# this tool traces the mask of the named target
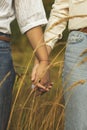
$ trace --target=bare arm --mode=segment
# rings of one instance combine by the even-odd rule
[[[37,82],[39,77],[40,77],[41,73],[43,73],[44,69],[48,66],[48,55],[47,51],[46,46],[44,43],[43,33],[42,30],[41,25],[46,24],[47,22],[47,21],[44,8],[43,5],[42,0],[37,0],[37,2],[35,5],[35,0],[23,0],[25,1],[19,0],[15,0],[15,11],[17,20],[22,33],[25,33],[28,38],[30,42],[29,42],[34,50],[36,50],[35,54],[37,58],[39,61],[39,66],[37,67],[35,77],[33,81],[34,85]]]
[[[26,34],[28,38],[30,41],[30,43],[33,49],[35,50],[36,48],[36,56],[40,62],[41,61],[46,60],[48,63],[48,55],[46,46],[44,41],[43,34],[41,26],[39,26],[34,28],[33,28],[30,30],[26,32]]]
[[[49,56],[52,50],[52,48],[50,46],[46,45],[48,56]],[[39,61],[37,57],[35,57],[34,64],[35,65],[39,64]]]
[[[50,85],[49,74],[49,70],[47,70],[47,72],[43,75],[44,72],[47,67],[49,62],[48,58],[48,54],[46,45],[44,41],[43,34],[41,26],[37,26],[39,27],[36,27],[26,32],[26,34],[28,38],[30,41],[30,43],[32,47],[35,51],[36,48],[36,53],[35,53],[38,60],[37,61],[39,62],[38,66],[35,66],[35,73],[32,75],[35,75],[31,77],[33,78],[31,79],[34,85],[35,84],[37,86],[39,87],[37,88],[41,88],[45,91],[49,91],[49,90],[52,85]],[[46,89],[45,85],[48,86]],[[40,78],[40,83],[39,81]]]

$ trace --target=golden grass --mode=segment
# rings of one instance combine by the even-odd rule
[[[2,85],[9,76],[10,76],[11,72],[8,72],[2,80],[1,82],[0,80],[0,88]]]
[[[18,71],[19,74],[19,78],[16,82],[14,88],[14,93],[13,91],[14,98],[11,112],[7,130],[61,130],[63,129],[64,117],[64,112],[65,106],[62,104],[63,92],[61,84],[61,75],[63,63],[63,56],[60,62],[59,57],[60,56],[61,58],[61,53],[62,53],[65,47],[65,45],[52,61],[50,65],[50,67],[57,72],[56,74],[52,72],[53,79],[55,83],[54,82],[54,87],[49,93],[42,96],[36,97],[34,91],[32,91],[30,87],[31,87],[29,79],[31,75],[26,73],[31,69],[31,61],[32,59],[28,61],[28,65],[27,62],[25,67],[22,66],[23,68],[22,76],[20,76],[21,75]],[[14,55],[15,51],[13,54],[13,57],[15,57],[15,53]],[[21,62],[19,66],[21,69]],[[17,56],[16,58],[18,58],[18,54]],[[55,78],[56,76],[56,80],[55,82]],[[15,89],[17,90],[15,93]],[[59,60],[59,62],[56,61]],[[14,58],[14,60],[15,63],[15,60]],[[17,65],[16,67],[18,67]],[[16,69],[18,70],[18,68]],[[25,58],[25,55],[24,56]]]
[[[30,48],[24,54],[20,52],[18,53],[16,53],[18,52],[13,50],[13,54],[15,70],[17,71],[17,76],[14,88],[13,95],[13,103],[9,121],[7,130],[63,130],[64,124],[64,111],[72,94],[71,92],[67,100],[66,104],[64,104],[64,100],[63,99],[64,93],[65,93],[70,90],[76,88],[74,87],[79,87],[80,84],[83,84],[87,81],[85,80],[81,80],[74,83],[65,90],[67,91],[63,91],[63,89],[61,81],[61,77],[64,60],[63,56],[66,45],[60,44],[59,43],[57,49],[59,50],[56,52],[55,48],[51,55],[51,59],[52,59],[50,64],[46,70],[49,69],[51,70],[51,75],[53,82],[54,80],[54,85],[51,91],[41,96],[36,97],[35,95],[35,91],[31,89],[30,73],[31,71],[32,65],[32,61],[35,51],[32,54],[32,52]],[[68,76],[67,75],[67,79],[64,83],[65,86],[69,80],[70,75],[71,75],[74,68],[75,67],[78,65],[76,64],[72,69]],[[22,60],[18,62],[18,58],[22,57],[20,56],[23,55],[24,61],[22,61],[23,59]],[[30,52],[30,53],[28,56],[28,52]],[[33,56],[29,56],[29,55],[33,54],[32,55]],[[82,53],[86,53],[86,50],[85,52]],[[28,61],[25,63],[23,62]],[[18,54],[20,55],[15,55]]]
[[[63,55],[65,47],[65,45],[64,45],[61,47],[58,46],[59,51],[55,54],[57,56],[54,56],[54,54],[51,54],[51,57],[55,57],[52,61],[49,66],[49,68],[53,69],[51,71],[51,75],[54,82],[54,87],[49,93],[42,96],[38,96],[38,97],[35,96],[35,92],[31,89],[30,77],[30,73],[27,71],[31,71],[32,62],[31,62],[34,54],[32,54],[31,59],[31,60],[27,61],[25,66],[24,66],[24,61],[21,61],[23,64],[21,63],[15,63],[16,59],[22,57],[14,54],[17,53],[14,51],[13,53],[14,63],[16,71],[18,71],[18,68],[22,68],[21,71],[17,72],[18,74],[17,76],[18,78],[15,83],[13,94],[14,98],[13,102],[12,109],[9,121],[7,130],[63,130],[64,124],[64,112],[72,93],[70,94],[66,103],[65,105],[64,102],[63,98],[64,94],[61,82],[61,76],[64,59],[63,61]],[[72,84],[65,92],[69,91],[74,88],[80,86],[78,85],[83,84],[87,81],[85,80],[81,80]],[[64,83],[66,84],[69,79],[69,76],[70,76],[74,68],[77,64],[72,68],[72,69],[71,73],[70,72],[68,77],[67,76],[67,81]],[[0,84],[2,84],[6,79],[9,75],[11,73],[8,73]],[[26,59],[28,59],[28,51],[27,54],[24,54],[24,58]],[[29,48],[30,53],[32,53],[32,52]],[[87,51],[82,52],[85,54],[86,52]],[[79,55],[82,56],[83,54]],[[20,54],[23,55],[23,53]],[[22,72],[22,77],[21,75]],[[16,89],[16,93],[15,91]],[[55,49],[54,50],[55,52]],[[26,58],[25,57],[26,55]]]
[[[48,69],[52,69],[51,71],[51,75],[54,82],[54,86],[52,90],[49,93],[42,96],[40,96],[36,97],[35,94],[36,93],[35,91],[31,89],[30,74],[29,72],[31,72],[32,61],[34,54],[38,48],[38,46],[32,55],[30,57],[32,58],[28,58],[28,53],[27,51],[27,56],[25,53],[23,57],[27,62],[24,64],[20,63],[15,67],[23,68],[22,76],[21,77],[18,71],[18,78],[16,81],[14,88],[14,93],[13,91],[14,98],[11,112],[7,130],[63,130],[64,124],[64,114],[65,108],[68,102],[71,95],[69,95],[69,97],[65,105],[64,102],[63,98],[64,94],[61,82],[61,76],[63,65],[64,60],[63,59],[63,54],[66,47],[66,45],[65,45],[58,51],[56,55],[52,60],[49,66],[45,69],[43,74],[41,75],[41,79],[42,78],[44,74]],[[83,84],[87,81],[83,80],[81,80],[76,82],[68,88],[65,92],[70,91],[70,90],[75,88],[76,87],[80,84]],[[73,18],[74,16],[70,17],[65,18],[58,22],[52,25],[52,26],[49,30],[56,25],[64,21],[66,21],[70,18]],[[66,85],[73,70],[73,68],[77,66],[77,63],[72,69],[72,70],[69,74],[66,81],[65,80],[64,85]],[[80,65],[87,61],[87,57],[79,64]],[[19,56],[13,53],[14,60],[15,59]],[[86,50],[79,56],[81,56],[87,52],[87,50]],[[14,61],[14,66],[15,64],[15,60]],[[82,16],[78,16],[76,17],[80,17]],[[30,51],[31,54],[31,50],[27,50]]]
[[[62,115],[62,110],[64,110],[64,106],[61,102],[62,98],[61,99],[62,92],[60,88],[61,88],[61,80],[60,75],[61,77],[61,71],[63,63],[63,59],[62,57],[61,61],[57,61],[61,55],[61,53],[64,51],[65,45],[52,61],[48,68],[54,68],[57,72],[56,74],[52,72],[52,74],[51,74],[54,78],[54,80],[56,76],[56,80],[59,79],[59,81],[54,83],[54,87],[49,93],[42,96],[35,97],[35,93],[32,89],[31,91],[30,75],[29,71],[31,71],[32,62],[32,58],[27,61],[25,67],[24,64],[24,63],[16,63],[15,62],[18,57],[18,54],[16,57],[15,51],[13,51],[14,65],[16,64],[15,69],[18,71],[18,67],[21,68],[22,68],[23,66],[23,70],[21,69],[22,71],[17,72],[18,73],[15,84],[13,94],[13,103],[9,121],[7,130],[51,130],[59,128],[61,129],[63,127],[63,123],[64,113]],[[24,54],[24,59],[28,59],[28,53],[27,51],[27,57],[25,57],[26,54]],[[57,88],[55,87],[58,83],[59,85],[59,87]],[[32,54],[32,51],[31,50],[27,50],[30,51]],[[33,53],[31,57],[33,57],[34,54]],[[60,114],[61,116],[61,117],[59,116]],[[21,75],[22,72],[22,77]],[[22,56],[22,53],[21,54]],[[20,56],[19,57],[20,59]]]

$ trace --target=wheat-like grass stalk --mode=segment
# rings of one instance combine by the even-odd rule
[[[85,54],[87,54],[87,48],[80,54],[80,58],[81,57]]]
[[[68,16],[64,18],[62,18],[58,21],[51,25],[51,27],[49,27],[46,31],[46,32],[50,30],[57,25],[61,23],[69,20],[69,19],[78,18],[82,18],[87,17],[87,15],[76,15],[74,16]]]
[[[21,119],[22,117],[23,111],[25,107],[25,106],[27,103],[29,99],[32,95],[34,92],[34,90],[32,90],[26,100],[22,106],[22,108],[18,119],[17,130],[19,130],[20,126]]]
[[[51,128],[54,128],[56,129],[54,130],[59,130],[60,124],[64,117],[64,111],[68,103],[71,96],[71,93],[65,105],[65,106],[60,103],[62,98],[65,93],[66,92],[67,92],[81,84],[83,84],[87,81],[83,79],[83,80],[78,81],[74,83],[63,93],[63,88],[61,87],[60,91],[57,93],[55,98],[53,102],[50,102],[50,101],[42,104],[39,106],[39,100],[35,100],[35,96],[33,97],[32,102],[31,109],[28,108],[30,107],[26,107],[31,96],[33,92],[32,90],[30,94],[29,94],[21,108],[21,111],[18,119],[17,130],[23,130],[21,129],[28,130],[35,130],[35,129],[34,125],[36,125],[37,129],[36,130],[51,130]],[[26,77],[28,71],[32,60],[34,55],[39,47],[43,46],[45,44],[40,44],[42,45],[37,46],[32,55],[30,62],[28,62],[25,72],[23,76],[19,85],[19,87],[13,104],[11,112],[9,121],[7,130],[9,130],[11,121],[15,106],[17,100],[22,87]],[[47,71],[49,69],[53,66],[57,66],[59,67],[58,78],[57,76],[58,80],[62,72],[63,63],[64,61],[59,62],[55,62],[56,60],[64,50],[66,48],[66,44],[54,58],[51,62],[49,66],[45,69],[43,75],[42,73],[40,78],[42,78]],[[41,111],[42,113],[42,115],[44,115],[46,110],[45,110],[47,106],[50,106],[50,110],[48,111],[47,115],[44,116],[44,120],[42,117],[42,122],[40,126],[37,126],[37,124],[39,124],[41,113],[38,114],[38,117],[37,115],[38,105],[40,108],[41,110],[41,107],[43,111]],[[54,27],[62,22],[66,21],[75,17],[83,17],[87,16],[87,15],[77,15],[79,16],[75,16],[67,17],[59,21],[54,24],[47,30],[45,31],[48,31]],[[22,127],[20,127],[22,116],[22,115],[25,109],[28,111],[26,115],[25,114],[26,118],[25,120],[23,125],[22,123]],[[57,113],[59,109],[59,113],[60,112],[60,108],[62,108],[62,110],[60,114],[59,115],[58,121],[56,127],[56,128],[55,127],[56,117],[56,113]],[[65,81],[64,86],[67,83],[74,68],[75,67],[78,65],[76,63],[67,77],[66,83]],[[83,50],[85,51],[79,56],[81,56],[87,52],[87,50]],[[87,61],[86,57],[81,63],[81,64]],[[36,117],[35,118],[35,119],[32,118]],[[32,123],[33,121],[33,125]]]
[[[26,68],[25,72],[20,82],[18,90],[13,104],[12,107],[10,115],[8,124],[7,129],[8,130],[9,130],[12,117],[15,106],[16,102],[20,92],[21,88],[26,77],[26,75],[29,69],[31,61],[32,61],[33,55],[32,55],[31,59],[28,64]]]
[[[2,85],[10,75],[11,73],[12,72],[8,72],[5,76],[0,82],[0,88]]]

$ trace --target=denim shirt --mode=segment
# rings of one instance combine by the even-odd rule
[[[80,28],[87,27],[87,0],[55,0],[54,4],[52,5],[52,9],[50,15],[49,21],[47,26],[46,29],[44,36],[46,43],[46,44],[52,48],[53,48],[57,40],[62,38],[62,34],[66,27],[67,23],[68,22],[69,22],[68,26],[69,30],[74,30],[75,28],[75,30]]]

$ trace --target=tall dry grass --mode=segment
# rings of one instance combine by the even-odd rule
[[[61,79],[61,75],[63,63],[63,56],[61,60],[57,61],[57,59],[61,58],[61,52],[62,54],[65,47],[63,47],[59,53],[55,56],[49,66],[49,67],[51,70],[51,74],[54,79],[55,79],[56,76],[56,81],[59,81],[54,83],[54,87],[47,95],[47,93],[41,96],[36,97],[35,94],[36,93],[35,91],[31,89],[30,74],[32,63],[32,59],[34,55],[34,53],[32,54],[32,58],[27,61],[28,57],[28,54],[26,58],[25,54],[24,57],[27,60],[26,65],[21,66],[21,62],[18,66],[16,63],[14,63],[16,71],[17,71],[16,81],[14,86],[13,97],[13,101],[12,108],[9,121],[7,130],[55,130],[60,128],[61,130],[63,127],[63,123],[64,113],[61,111],[64,111],[64,106],[62,103],[62,94]],[[14,57],[18,58],[18,55],[13,51],[13,57]],[[20,68],[22,69],[21,74],[19,71],[18,73],[18,68]],[[58,73],[53,72],[52,68],[53,69]],[[58,83],[59,85],[60,86],[56,87]],[[19,56],[20,58],[20,53]],[[17,57],[15,56],[17,55]],[[22,54],[23,56],[23,53]]]
[[[24,60],[25,58],[26,64],[25,62],[22,67],[21,65],[16,65],[16,68],[21,68],[23,69],[21,74],[18,72],[16,79],[16,80],[13,93],[14,96],[13,101],[12,108],[9,121],[7,130],[63,130],[64,124],[64,114],[65,108],[68,102],[71,95],[69,97],[65,105],[63,99],[64,93],[61,81],[61,77],[63,65],[64,59],[63,61],[63,56],[66,45],[62,45],[64,46],[61,49],[59,46],[60,50],[60,51],[57,52],[54,58],[53,57],[51,54],[52,59],[50,64],[48,68],[46,68],[51,70],[51,75],[54,82],[54,86],[51,91],[41,96],[36,97],[35,94],[36,93],[35,91],[31,89],[30,74],[32,64],[32,60],[35,52],[36,50],[34,52],[30,57],[32,58],[28,58],[28,56],[24,55]],[[69,91],[75,87],[78,87],[79,84],[83,84],[87,81],[82,80],[80,81],[79,81],[70,86],[66,92]],[[86,59],[83,59],[83,60],[79,65],[87,61],[87,57]],[[69,79],[69,77],[68,75],[67,80],[64,84],[65,85]],[[58,24],[59,24],[59,22],[52,25],[54,26]],[[66,18],[62,21],[70,19],[68,18]],[[87,53],[86,49],[83,53]],[[16,55],[14,54],[15,56],[13,57],[16,57]],[[70,75],[72,72],[69,74]],[[72,16],[71,18],[73,18]],[[61,20],[60,22],[62,22]],[[82,55],[84,54],[80,54]],[[73,71],[73,68],[72,69]]]
[[[6,130],[63,130],[64,124],[64,114],[65,108],[68,102],[71,95],[69,97],[65,105],[63,99],[64,93],[61,81],[61,76],[63,65],[64,59],[63,61],[63,56],[66,44],[61,47],[59,47],[60,52],[59,50],[57,53],[55,49],[55,56],[51,62],[49,66],[51,71],[51,76],[54,82],[54,85],[51,91],[41,96],[36,97],[35,95],[35,91],[34,91],[31,89],[30,74],[32,63],[32,58],[27,64],[26,62],[25,68],[23,65],[22,68],[19,64],[19,68],[21,68],[23,69],[21,73],[17,74],[16,80],[13,93],[14,98],[13,101],[12,109],[8,125],[8,129]],[[79,84],[84,84],[86,81],[81,80],[81,81],[76,82],[69,87],[66,91],[66,92],[76,87],[78,87]],[[69,80],[69,77],[67,77],[67,80]],[[50,56],[53,57],[53,54]],[[67,82],[66,80],[65,85]],[[86,50],[83,52],[84,53]],[[61,46],[60,44],[59,46]],[[82,53],[81,55],[83,55]],[[16,67],[18,67],[17,65]],[[24,56],[25,58],[25,55]],[[33,55],[32,56],[33,58]],[[70,74],[69,75],[70,77]]]

